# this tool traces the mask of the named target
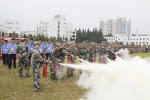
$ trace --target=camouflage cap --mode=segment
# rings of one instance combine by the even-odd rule
[[[37,42],[34,42],[34,45],[40,45],[39,42],[35,41]]]
[[[89,44],[92,46],[96,46],[96,44],[97,43],[93,42]]]
[[[81,42],[84,44],[86,44],[86,41]]]
[[[56,48],[57,47],[61,48],[62,47],[61,44],[56,44]]]

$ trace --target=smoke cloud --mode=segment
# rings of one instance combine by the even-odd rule
[[[128,52],[127,50],[123,50],[118,52],[122,54],[122,58],[118,57],[117,58],[115,61],[108,61],[110,62],[106,64],[88,63],[84,63],[76,65],[67,64],[63,64],[61,65],[69,66],[73,68],[75,68],[83,70],[83,72],[78,81],[77,84],[85,89],[87,89],[87,91],[84,98],[80,98],[79,100],[150,100],[150,58],[143,59],[137,56],[132,58],[127,54]]]

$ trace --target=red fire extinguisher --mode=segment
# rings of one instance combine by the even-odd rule
[[[71,58],[72,57],[68,56],[68,61],[67,59],[68,64],[71,64]],[[72,71],[75,71],[74,67],[73,69],[72,67]]]
[[[47,66],[48,65],[44,64],[43,69],[43,77],[47,77]]]
[[[100,63],[103,64],[104,62],[104,58],[102,56],[100,59]]]
[[[57,72],[58,70],[58,62],[56,61],[54,65],[54,71]]]
[[[72,57],[68,56],[68,61],[67,61],[70,65],[71,61],[71,58]]]
[[[96,62],[94,61],[96,60],[92,59],[92,63]]]

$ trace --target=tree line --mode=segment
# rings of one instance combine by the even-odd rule
[[[92,42],[101,43],[104,41],[105,42],[108,40],[104,39],[103,34],[100,28],[98,31],[95,27],[95,29],[93,29],[93,31],[88,30],[90,29],[85,30],[87,29],[81,29],[83,30],[80,29],[76,31],[76,43],[80,43],[84,41],[88,42],[88,43]]]

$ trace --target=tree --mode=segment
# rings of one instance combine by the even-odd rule
[[[73,40],[71,36],[70,40],[72,43]]]
[[[26,38],[26,34],[24,34],[24,38]]]
[[[17,32],[16,37],[18,37],[18,33]]]
[[[112,37],[114,35],[111,34],[107,34],[109,35],[105,35],[105,37]]]
[[[4,37],[4,32],[2,32],[2,37]]]
[[[13,37],[17,37],[17,33],[16,35],[15,31],[13,31],[12,36]]]
[[[56,37],[54,35],[54,42],[56,42]]]
[[[9,33],[9,37],[12,37],[12,33]]]
[[[62,39],[65,40],[65,39],[64,35]]]
[[[66,43],[68,40],[67,36],[65,39]]]
[[[102,29],[98,30],[96,28],[91,31],[90,31],[88,28],[86,32],[86,29],[82,29],[82,31],[81,33],[81,29],[77,30],[76,31],[76,43],[81,43],[83,41],[90,41],[88,42],[92,41],[90,42],[102,43],[102,41],[106,41],[106,39],[104,39],[103,34],[104,33],[100,30]]]

